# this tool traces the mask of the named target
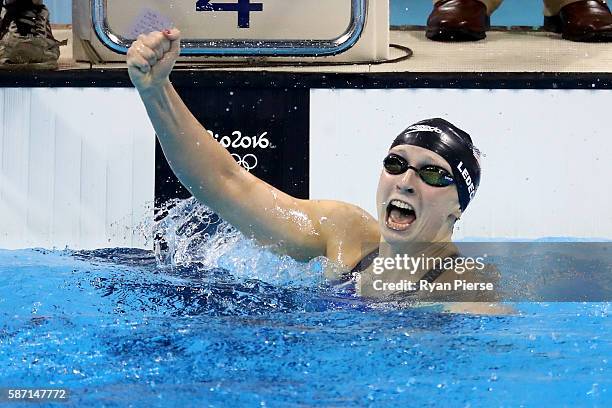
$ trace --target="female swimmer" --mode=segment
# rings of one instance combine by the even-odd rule
[[[393,259],[408,254],[423,257],[453,258],[458,253],[451,241],[454,225],[473,198],[480,181],[480,168],[477,153],[468,134],[443,119],[429,119],[410,126],[395,139],[384,161],[376,196],[378,221],[364,210],[354,205],[339,201],[298,199],[282,192],[242,168],[191,114],[169,81],[169,75],[179,54],[180,31],[173,29],[139,36],[129,49],[127,59],[129,76],[140,95],[169,164],[183,185],[199,200],[244,234],[264,245],[272,245],[275,251],[303,261],[323,255],[340,267],[327,269],[326,277],[333,281],[343,280],[350,270],[357,272],[356,291],[363,296],[380,296],[389,294],[380,290],[379,274],[374,272],[374,258]],[[458,277],[453,270],[430,269],[424,264],[408,272],[395,265],[384,273],[385,282],[404,281],[451,282],[459,278],[465,282],[480,279],[469,271]],[[492,312],[481,303],[456,303],[450,308],[457,311]]]

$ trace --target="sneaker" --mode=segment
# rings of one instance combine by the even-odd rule
[[[49,12],[44,5],[35,5],[29,0],[18,0],[11,4],[2,6],[0,28],[0,69],[58,69],[59,47],[66,42],[59,42],[53,37],[49,21]]]

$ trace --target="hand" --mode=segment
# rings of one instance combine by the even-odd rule
[[[132,43],[127,53],[127,60],[128,72],[131,80],[135,87],[140,91],[148,90],[154,88],[160,87],[166,82],[180,52],[180,31],[175,28],[161,32],[152,32],[148,34],[142,34],[138,36],[137,40]]]

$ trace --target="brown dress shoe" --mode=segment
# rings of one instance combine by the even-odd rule
[[[562,33],[562,38],[573,41],[586,42],[612,42],[612,14],[606,4],[596,0],[584,0],[568,4],[561,9],[558,15],[548,17],[544,17],[544,29],[558,33]]]
[[[440,0],[434,4],[434,8],[427,21],[427,26],[426,37],[432,40],[441,41],[474,41],[482,39],[486,37],[486,32],[490,27],[490,19],[487,13],[486,6],[481,2],[477,0]]]

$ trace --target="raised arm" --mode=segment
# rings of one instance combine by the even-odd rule
[[[183,185],[198,199],[247,236],[254,238],[262,244],[277,244],[276,251],[304,260],[323,255],[329,256],[329,250],[339,239],[327,214],[340,214],[345,205],[349,210],[345,215],[358,214],[359,210],[348,204],[330,201],[313,201],[294,198],[271,186],[242,168],[231,156],[207,131],[189,111],[169,81],[169,75],[179,54],[180,32],[176,29],[142,35],[131,45],[127,55],[128,72],[142,99],[168,162]]]

